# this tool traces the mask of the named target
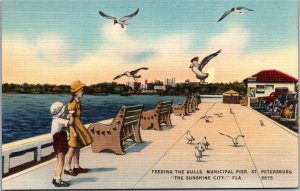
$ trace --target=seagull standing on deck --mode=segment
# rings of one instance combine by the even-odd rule
[[[222,135],[229,137],[232,141],[235,147],[237,147],[238,143],[237,139],[240,137],[246,137],[244,135],[240,135],[236,137],[233,137],[223,133],[219,133]]]
[[[201,145],[201,149],[200,150],[198,146],[195,146],[195,157],[197,158],[197,162],[200,162],[200,159],[203,158],[203,154],[202,154],[205,150]]]
[[[207,140],[206,136],[204,136],[203,143],[203,144],[206,150],[207,149],[208,149],[209,144],[210,145],[208,141]]]
[[[264,126],[264,123],[261,119],[260,122],[261,126]]]
[[[219,117],[223,117],[223,113],[217,113],[213,115],[217,115]]]
[[[142,76],[140,75],[135,75],[141,70],[148,70],[148,68],[144,67],[142,68],[141,68],[131,71],[127,71],[122,74],[119,75],[114,78],[113,80],[117,79],[125,75],[125,76],[134,78],[135,82],[136,80],[136,78],[140,78]]]
[[[186,133],[186,137],[188,141],[187,143],[190,144],[192,144],[192,141],[196,139],[192,136],[190,131],[187,131]]]
[[[192,64],[191,63],[190,67],[192,70],[196,75],[196,76],[200,81],[201,82],[205,83],[205,79],[207,78],[209,74],[207,73],[202,72],[202,70],[205,66],[210,60],[218,55],[221,51],[221,48],[220,50],[204,58],[201,62],[202,63],[198,63],[199,58],[197,57],[196,57],[191,60]]]
[[[227,15],[232,14],[230,13],[243,14],[244,12],[244,10],[253,11],[254,11],[254,10],[244,7],[234,7],[224,13],[220,19],[217,21],[219,22],[224,19]]]
[[[139,10],[138,8],[135,12],[129,15],[122,17],[119,19],[115,17],[111,16],[108,15],[101,11],[99,11],[99,14],[103,17],[104,17],[108,19],[114,20],[114,24],[120,24],[123,29],[124,27],[124,25],[128,25],[130,23],[125,22],[128,20],[132,18],[136,15],[138,14]]]

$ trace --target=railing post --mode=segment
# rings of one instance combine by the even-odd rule
[[[35,150],[34,153],[34,160],[36,161],[40,161],[41,159],[42,152],[41,145],[38,145]]]
[[[1,157],[3,157],[2,164],[2,173],[4,174],[9,172],[10,166],[10,158],[9,154],[4,155]]]

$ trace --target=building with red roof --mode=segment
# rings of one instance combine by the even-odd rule
[[[273,92],[275,92],[275,90],[279,90],[282,89],[294,92],[295,90],[295,86],[298,82],[298,79],[292,76],[280,71],[274,69],[272,70],[263,70],[243,80],[244,83],[247,83],[247,93],[248,97],[253,98],[268,96]]]

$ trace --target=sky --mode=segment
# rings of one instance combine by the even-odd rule
[[[150,69],[141,71],[140,82],[175,78],[177,82],[182,82],[188,79],[195,82],[199,81],[189,67],[191,58],[198,56],[200,60],[222,48],[221,53],[207,64],[203,71],[209,73],[208,82],[229,82],[240,81],[264,69],[276,69],[298,78],[298,0],[126,0],[68,0],[64,1],[54,0],[2,0],[2,83],[68,84],[78,79],[87,84],[94,84],[104,82],[112,82],[114,77],[127,71],[135,70],[140,67],[146,67]],[[101,17],[98,12],[102,11],[111,16],[120,17],[131,14],[139,8],[139,12],[123,30],[119,25],[114,25],[112,20]],[[220,22],[217,22],[224,12],[236,6],[243,6],[254,10],[240,15],[231,13]],[[118,84],[134,80],[126,77],[115,80]]]

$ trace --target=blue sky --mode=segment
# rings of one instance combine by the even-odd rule
[[[130,14],[138,8],[140,9],[138,15],[128,22],[131,22],[126,28],[126,35],[131,38],[135,39],[145,39],[149,42],[162,38],[174,35],[191,34],[191,41],[183,51],[188,52],[198,51],[206,49],[212,38],[232,29],[239,28],[247,32],[247,43],[245,47],[245,54],[255,54],[264,51],[280,49],[283,47],[297,46],[298,40],[298,31],[297,26],[298,20],[298,2],[294,0],[208,0],[201,1],[199,0],[135,0],[123,1],[112,0],[102,1],[85,0],[77,1],[69,0],[65,1],[53,0],[42,1],[34,0],[3,0],[3,37],[16,35],[21,36],[29,43],[35,44],[41,38],[50,34],[58,35],[73,49],[80,50],[75,54],[67,58],[69,64],[75,63],[88,55],[98,52],[101,47],[108,43],[100,29],[112,21],[106,19],[100,16],[98,11],[102,11],[109,15],[118,17]],[[146,49],[128,57],[128,61],[137,62],[159,55],[150,45]],[[254,10],[254,12],[247,12],[242,15],[231,14],[220,22],[217,22],[224,12],[235,6],[243,6]],[[39,58],[43,59],[44,55],[41,52]],[[235,39],[232,40],[234,44]]]

